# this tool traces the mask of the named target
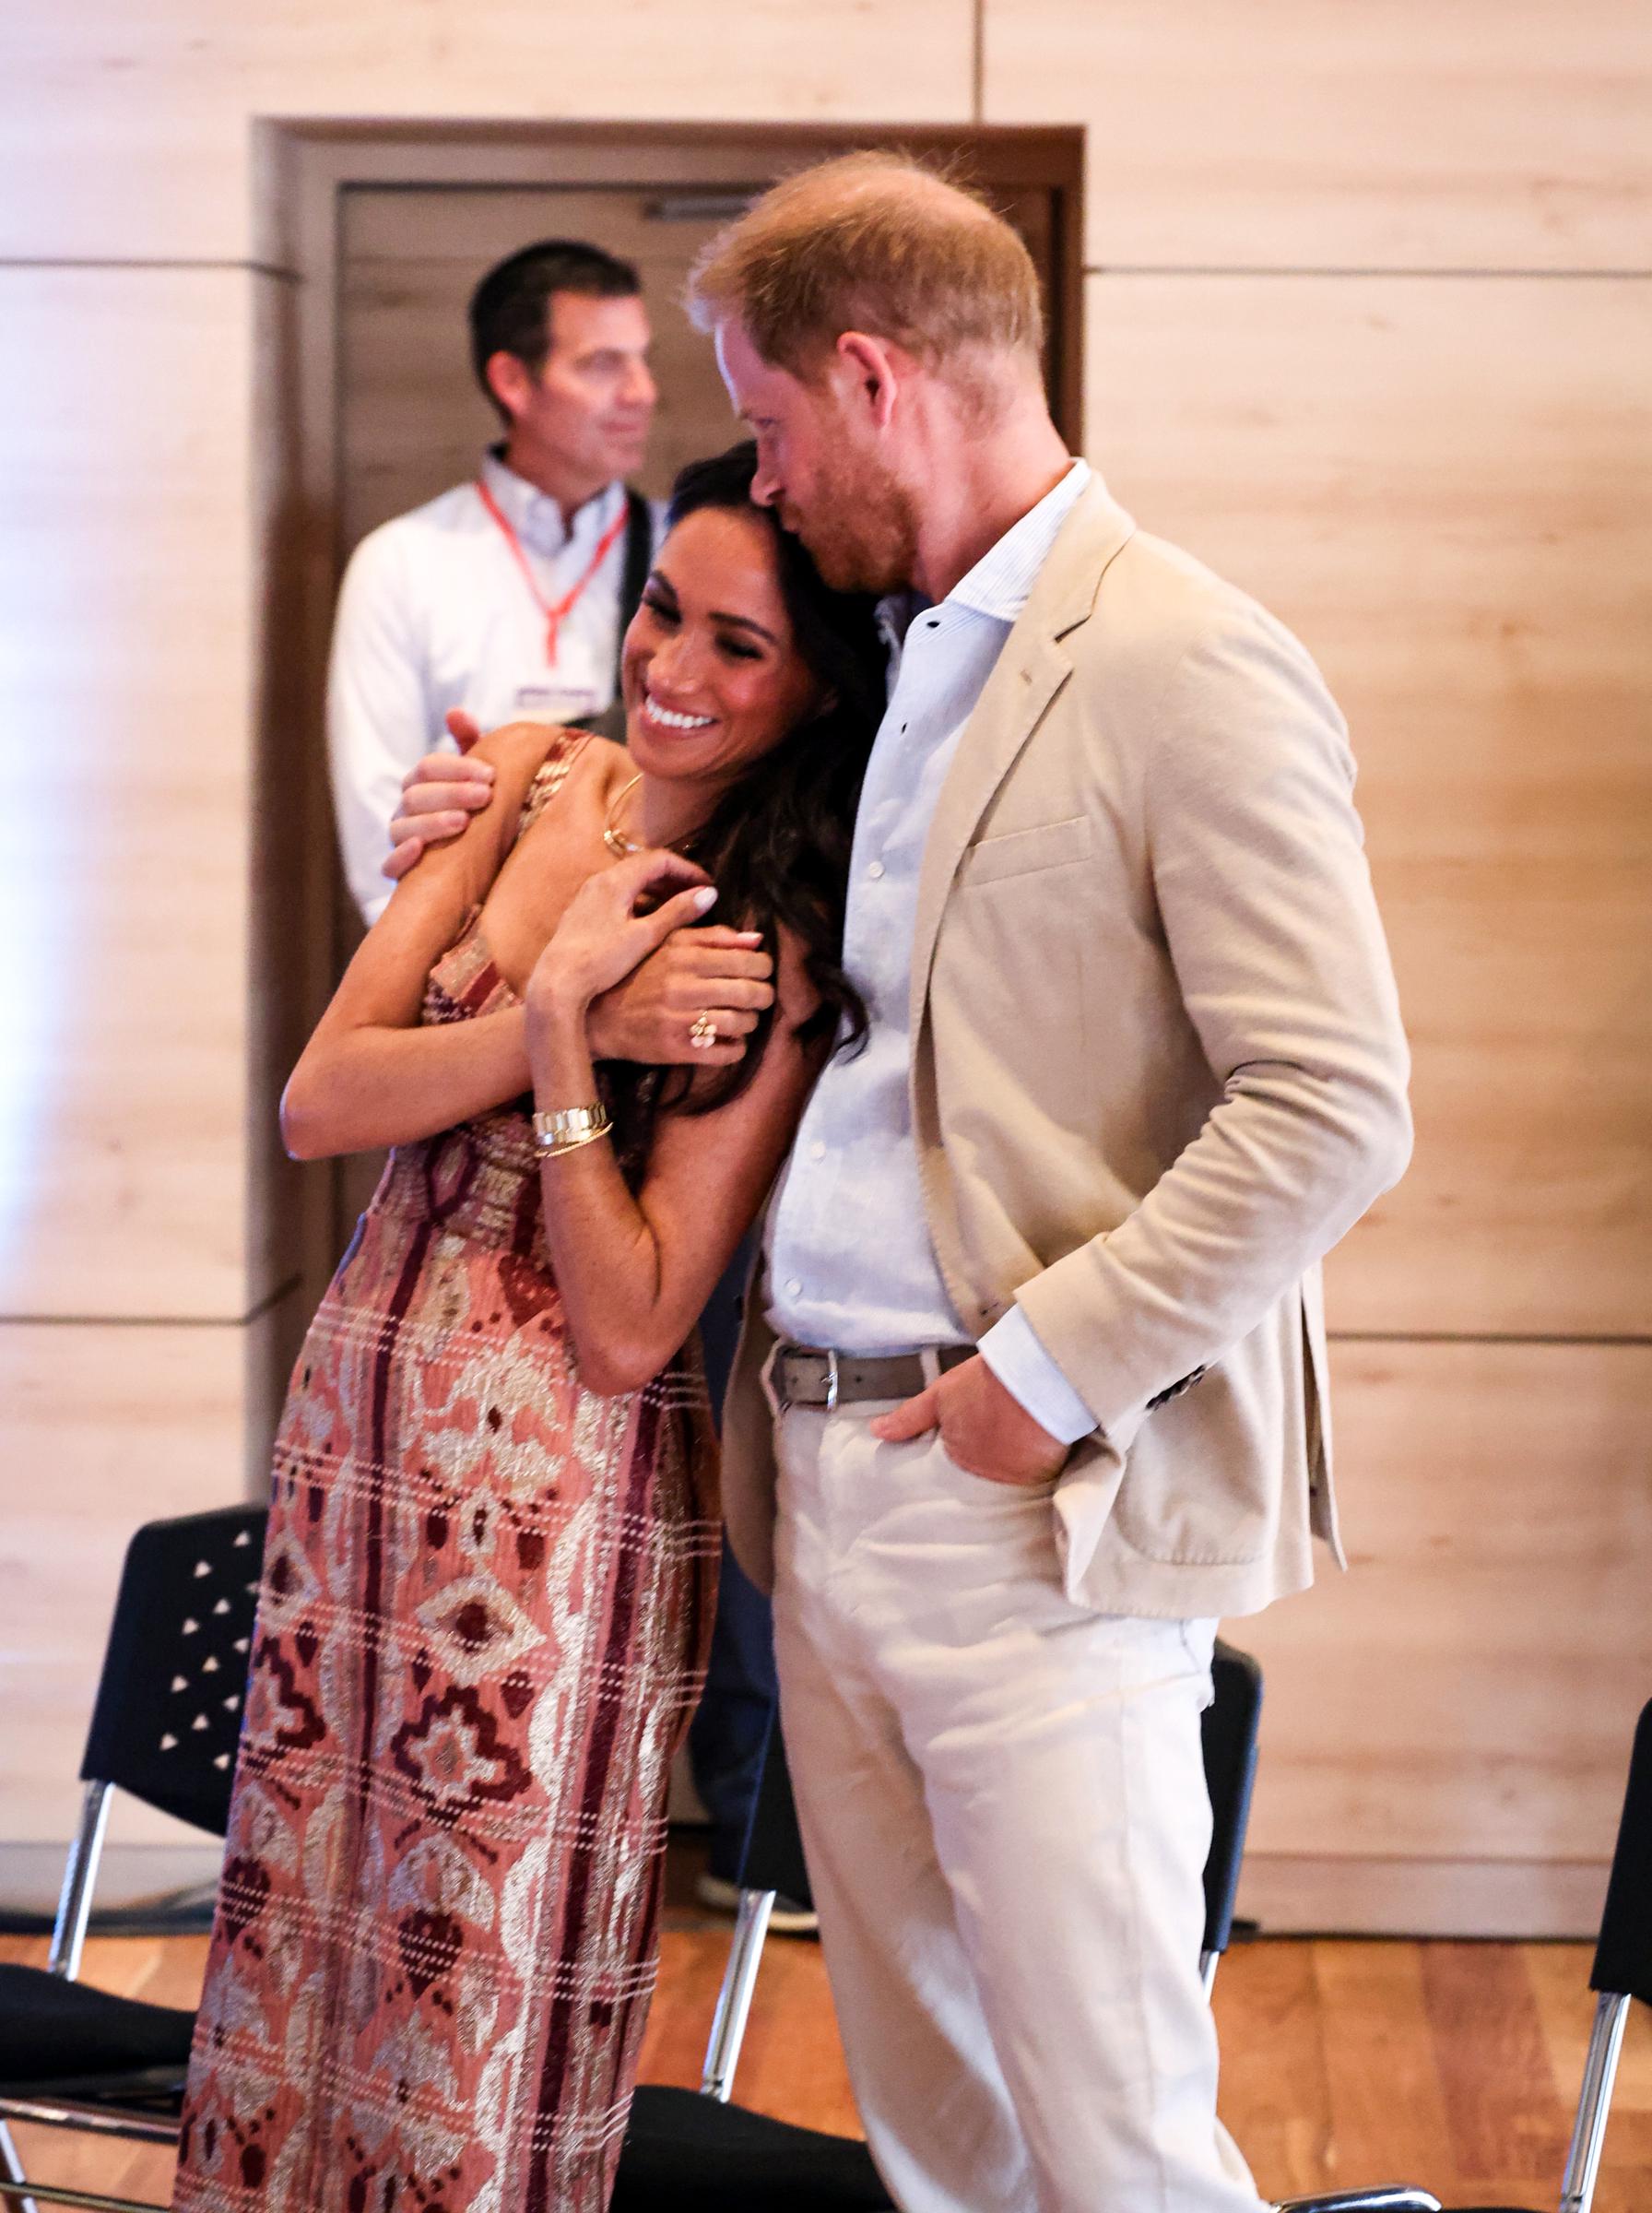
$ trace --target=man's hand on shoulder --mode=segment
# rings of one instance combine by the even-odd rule
[[[1070,1450],[1031,1416],[978,1355],[948,1370],[926,1390],[868,1426],[883,1441],[906,1441],[938,1429],[946,1453],[966,1473],[1015,1488],[1044,1484],[1060,1473]]]
[[[667,1065],[715,1067],[738,1064],[762,1012],[773,1003],[773,964],[759,934],[717,925],[678,930],[620,984],[591,1003],[587,1036],[593,1057]],[[694,1045],[693,1026],[707,1015],[715,1024],[716,1042],[708,1047]]]
[[[425,755],[404,778],[399,810],[389,825],[391,849],[383,864],[383,874],[397,882],[414,866],[430,845],[445,842],[462,834],[473,814],[486,807],[492,796],[494,771],[489,761],[466,758],[481,734],[476,722],[459,709],[446,715],[446,727],[460,749],[457,754],[441,752]]]

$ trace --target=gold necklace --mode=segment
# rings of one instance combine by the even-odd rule
[[[622,858],[644,849],[641,844],[626,836],[617,826],[617,819],[629,795],[643,779],[640,772],[620,787],[608,808],[602,831],[603,841],[608,849]]]

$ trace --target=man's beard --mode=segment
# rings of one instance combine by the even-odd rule
[[[907,493],[891,475],[864,462],[840,455],[820,471],[808,516],[782,515],[808,550],[824,583],[833,590],[883,595],[909,586],[916,562],[916,521]]]

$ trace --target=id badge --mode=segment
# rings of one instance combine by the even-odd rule
[[[521,685],[516,691],[513,712],[515,719],[560,725],[594,713],[597,705],[596,695],[590,687],[552,681]]]

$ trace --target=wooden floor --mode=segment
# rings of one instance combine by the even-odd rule
[[[1215,1999],[1224,2057],[1222,2109],[1266,2195],[1283,2195],[1385,2180],[1423,2183],[1450,2206],[1553,2208],[1591,2014],[1586,1947],[1576,1946],[1274,1939],[1237,1945],[1221,1966]],[[809,2125],[848,2133],[856,2126],[817,1944],[774,1938],[766,1952],[737,2090],[742,2102]],[[661,1977],[642,2065],[644,2079],[696,2085],[728,1931],[688,1904],[683,1868],[677,1869],[664,1937]],[[1652,2205],[1652,2017],[1633,2008],[1596,2213],[1646,2213]],[[87,1947],[84,1979],[159,2003],[193,2004],[205,1958],[205,1938],[93,1940]],[[25,2160],[41,2178],[163,2198],[170,2162],[152,2152],[70,2148],[70,2139],[17,2132]],[[43,1961],[44,1944],[0,1939],[0,1958]]]

